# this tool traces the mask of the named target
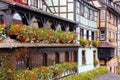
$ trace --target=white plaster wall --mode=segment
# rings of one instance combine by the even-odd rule
[[[95,68],[93,62],[94,58],[93,60],[93,51],[96,50],[96,58],[98,61],[98,56],[97,52],[98,54],[97,48],[79,48],[78,53],[78,73],[86,72],[87,71],[91,70]],[[86,65],[82,65],[82,50],[85,50],[86,56]],[[98,66],[99,66],[99,65],[98,64]]]
[[[91,36],[92,32],[93,31],[89,31],[89,40],[92,40],[92,34]]]
[[[76,30],[77,35],[78,33],[78,38],[77,42],[79,45],[80,41],[79,43],[80,37],[80,27],[77,27]]]

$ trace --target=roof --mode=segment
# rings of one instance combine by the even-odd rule
[[[45,15],[58,19],[69,22],[74,24],[78,24],[74,21],[70,20],[69,19],[58,16],[51,13],[50,13],[40,10],[39,9],[28,6],[26,6],[16,2],[11,2],[8,0],[9,1],[5,0],[1,0],[1,1],[6,2],[6,3],[11,5],[14,6],[25,8],[29,10],[31,10]]]
[[[58,44],[55,43],[51,44],[37,43],[23,43],[22,41],[22,43],[13,39],[10,39],[9,37],[7,38],[6,38],[0,41],[0,48],[13,48],[26,47],[78,47],[81,45],[77,44],[70,44],[72,43],[68,44],[64,44],[56,43]]]
[[[99,10],[99,8],[97,8],[94,4],[90,4],[92,3],[85,0],[80,0],[83,1],[92,7],[97,10]]]
[[[102,7],[100,3],[97,1],[89,1],[90,4],[96,6],[98,9],[98,7]]]
[[[102,48],[114,48],[116,47],[109,42],[105,41],[100,41],[99,44],[99,46],[97,47]]]

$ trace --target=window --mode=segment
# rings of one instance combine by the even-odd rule
[[[89,40],[89,32],[88,29],[86,35],[87,33],[86,38],[87,39]]]
[[[69,52],[65,52],[65,62],[69,62]]]
[[[43,66],[47,66],[47,54],[45,52],[43,55],[43,60],[42,64]]]
[[[77,56],[77,52],[75,50],[73,54],[74,56],[74,62],[77,62],[78,58]]]
[[[85,50],[83,50],[82,53],[82,65],[85,65],[86,63],[86,59]]]
[[[84,5],[82,4],[80,5],[81,9],[80,7],[81,10],[81,14],[83,17],[84,13]]]
[[[38,1],[36,0],[31,0],[31,5],[32,7],[36,7],[37,9],[38,5]]]
[[[103,31],[100,31],[100,40],[105,40],[105,31],[101,30]]]
[[[57,51],[55,54],[55,64],[59,63],[59,53]]]
[[[105,10],[101,10],[100,13],[100,21],[105,21]]]
[[[84,29],[80,29],[80,37],[84,37]]]
[[[95,40],[95,35],[93,31],[91,34],[92,40]]]

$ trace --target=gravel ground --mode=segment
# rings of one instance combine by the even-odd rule
[[[107,73],[109,74],[106,74],[94,79],[95,80],[120,80],[120,75],[115,74],[111,73]]]

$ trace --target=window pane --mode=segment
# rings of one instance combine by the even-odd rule
[[[37,0],[31,0],[31,6],[36,7],[38,7],[38,5],[37,2],[38,4]]]
[[[101,10],[100,13],[100,20],[103,21],[105,20],[105,10]]]
[[[82,53],[82,65],[85,65],[86,63],[86,59],[85,50],[83,50]]]
[[[69,3],[68,6],[68,12],[73,12],[73,3]]]
[[[60,5],[66,5],[66,0],[60,0]]]
[[[100,40],[105,40],[105,31],[101,31],[100,34]]]

